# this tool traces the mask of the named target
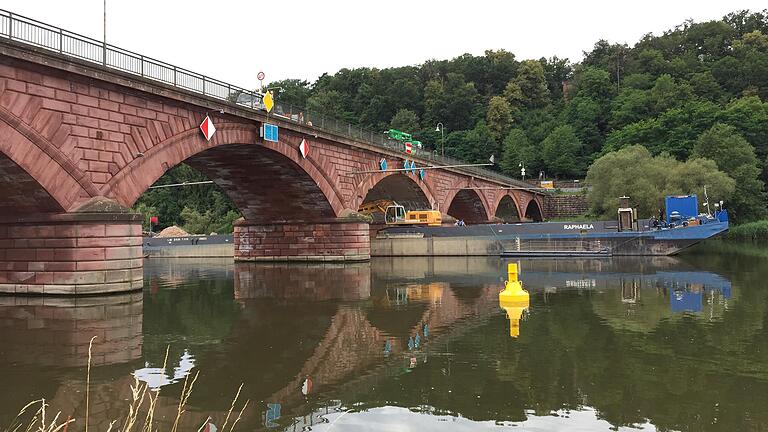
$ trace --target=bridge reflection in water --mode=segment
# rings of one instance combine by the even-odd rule
[[[156,416],[161,429],[173,421],[184,376],[199,369],[200,373],[182,428],[195,431],[209,415],[216,426],[222,423],[237,387],[244,382],[242,398],[252,400],[240,425],[244,430],[277,426],[296,430],[329,420],[327,414],[394,405],[436,414],[459,415],[472,419],[513,422],[530,417],[544,384],[561,388],[546,398],[552,409],[588,407],[583,398],[592,397],[591,405],[599,405],[604,389],[593,387],[590,394],[573,399],[581,390],[547,381],[551,359],[580,348],[598,328],[617,337],[628,332],[646,335],[668,325],[691,325],[690,318],[712,322],[722,319],[739,301],[740,292],[727,278],[673,258],[645,260],[532,260],[519,262],[522,285],[531,292],[530,313],[522,318],[519,339],[510,339],[506,314],[497,299],[506,275],[506,262],[485,257],[440,259],[412,258],[379,259],[359,264],[234,264],[229,260],[147,260],[144,295],[58,300],[37,307],[26,303],[44,300],[10,297],[0,299],[2,351],[0,378],[29,391],[0,397],[0,421],[11,417],[28,400],[45,395],[64,415],[83,416],[84,357],[92,330],[105,337],[103,348],[97,346],[92,379],[92,425],[105,425],[123,415],[133,376],[162,391]],[[652,416],[648,413],[630,422],[639,425]],[[169,350],[168,364],[162,369],[167,346]],[[114,334],[125,335],[118,341],[107,337]],[[550,357],[536,358],[548,349]]]

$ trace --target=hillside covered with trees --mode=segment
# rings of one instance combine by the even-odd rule
[[[377,130],[393,128],[410,132],[431,149],[440,149],[441,134],[435,130],[438,121],[444,125],[445,154],[468,161],[483,162],[492,154],[502,157],[497,169],[517,178],[521,162],[534,177],[542,172],[549,178],[603,178],[605,173],[587,170],[597,159],[619,149],[640,154],[633,146],[640,145],[647,149],[644,159],[681,163],[680,174],[697,175],[694,166],[723,172],[727,178],[716,177],[721,191],[728,196],[732,211],[741,222],[766,216],[765,185],[768,172],[768,10],[760,12],[738,11],[715,21],[697,23],[688,21],[657,36],[649,34],[632,46],[599,40],[578,64],[561,58],[519,59],[506,50],[487,51],[481,56],[465,54],[450,60],[429,60],[421,65],[382,69],[370,68],[343,69],[333,75],[323,74],[315,83],[291,79],[270,83],[271,88],[281,87],[276,99]],[[675,187],[665,189],[655,180],[634,182],[634,187],[686,193]],[[194,211],[226,214],[231,208],[216,210],[208,204]],[[656,177],[659,170],[633,171],[638,176]],[[593,200],[593,212],[601,214],[606,203]],[[691,161],[698,158],[710,159],[712,163]],[[150,206],[155,205],[146,196],[142,202]],[[685,187],[686,181],[672,181]]]

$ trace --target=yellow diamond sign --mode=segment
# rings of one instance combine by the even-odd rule
[[[273,96],[271,91],[267,91],[264,96],[263,99],[263,103],[268,113],[271,112],[272,108],[273,108],[274,104]]]

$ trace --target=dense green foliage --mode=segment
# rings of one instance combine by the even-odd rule
[[[662,212],[664,196],[692,193],[704,196],[704,185],[710,196],[730,197],[735,189],[735,180],[719,170],[712,160],[700,158],[692,158],[685,162],[681,162],[667,155],[653,156],[645,147],[637,145],[604,155],[593,163],[587,174],[587,181],[593,188],[589,198],[592,214],[613,218],[619,205],[618,197],[625,195],[631,197],[631,206],[636,207],[640,216],[660,216]]]
[[[498,169],[512,176],[519,176],[521,163],[534,176],[543,171],[549,177],[583,177],[591,163],[607,152],[643,144],[655,156],[666,154],[682,162],[692,157],[706,157],[737,182],[730,206],[738,220],[757,219],[765,214],[764,183],[768,173],[765,168],[768,144],[768,13],[742,11],[729,14],[720,20],[700,23],[688,21],[659,36],[647,35],[632,47],[599,40],[578,65],[558,58],[519,61],[512,52],[488,50],[481,57],[467,54],[448,60],[430,60],[418,66],[381,69],[371,68],[343,69],[332,75],[324,75],[312,84],[296,81],[279,83],[291,102],[296,94],[305,95],[308,107],[379,131],[395,126],[413,134],[430,148],[439,148],[440,134],[434,130],[438,121],[446,125],[445,154],[474,162],[485,161],[490,154],[501,155]],[[712,146],[728,149],[732,144],[738,141],[739,164],[725,151],[712,150]]]
[[[438,121],[444,123],[446,155],[473,162],[485,162],[492,153],[502,162],[495,168],[516,177],[522,164],[533,177],[542,172],[548,177],[583,177],[591,163],[607,153],[636,145],[645,146],[653,156],[665,154],[681,162],[693,157],[708,157],[737,183],[730,207],[741,221],[762,217],[765,213],[764,184],[767,178],[768,128],[768,12],[739,11],[715,21],[696,23],[688,21],[658,36],[648,34],[631,47],[599,40],[578,64],[557,57],[519,61],[512,52],[488,50],[481,56],[465,54],[449,60],[429,60],[418,66],[342,69],[333,75],[325,74],[312,83],[293,79],[272,83],[278,101],[304,107],[375,130],[394,128],[411,133],[429,149],[440,149],[441,135],[435,128]],[[736,142],[742,167],[728,161],[728,148]],[[203,207],[220,216],[230,211],[210,204]],[[146,200],[147,205],[167,205]]]
[[[237,210],[223,191],[213,184],[204,184],[147,190],[134,205],[134,210],[144,215],[144,229],[148,230],[150,216],[159,216],[159,225],[153,228],[156,232],[168,226],[176,225],[182,227],[188,232],[193,234],[228,233],[233,232],[232,223],[241,216]],[[203,175],[185,164],[181,164],[169,170],[155,184],[162,185],[197,182],[209,180]]]
[[[751,222],[735,226],[730,229],[727,235],[728,238],[742,240],[768,240],[768,220],[758,220],[760,221]]]

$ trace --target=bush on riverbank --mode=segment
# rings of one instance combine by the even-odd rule
[[[747,223],[735,226],[730,228],[726,238],[730,239],[749,240],[768,240],[768,220],[761,220],[753,222]]]

